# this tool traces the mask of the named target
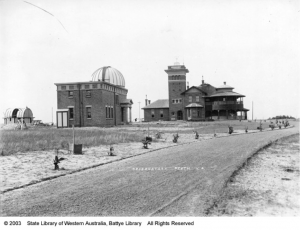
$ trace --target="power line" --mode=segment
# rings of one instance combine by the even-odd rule
[[[49,14],[55,18],[61,25],[67,33],[68,33],[68,32],[64,26],[63,25],[58,18],[57,18],[51,13],[44,9],[29,2],[25,1],[24,2],[38,8]]]

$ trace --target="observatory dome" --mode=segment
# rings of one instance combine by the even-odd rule
[[[105,66],[98,69],[92,74],[92,81],[101,81],[110,83],[118,86],[125,87],[125,80],[121,72],[116,69],[109,66]]]

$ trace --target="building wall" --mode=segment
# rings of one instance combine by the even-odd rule
[[[119,102],[125,99],[128,95],[120,94],[118,87],[116,87],[118,93],[114,92],[115,87],[109,85],[104,88],[104,83],[101,89],[100,83],[97,88],[93,88],[91,83],[91,87],[88,89],[84,89],[84,82],[81,86],[81,90],[78,90],[77,86],[72,90],[68,89],[68,85],[65,90],[61,90],[61,86],[58,86],[57,95],[57,109],[65,109],[74,108],[74,119],[72,120],[69,119],[69,125],[82,126],[110,126],[117,125],[121,123],[121,108],[120,103],[115,105],[115,96],[119,94]],[[106,118],[106,106],[110,106],[114,108],[114,114],[113,118]],[[87,118],[87,107],[91,107],[91,118]],[[69,97],[69,91],[73,92],[73,97]],[[90,98],[87,94],[87,90],[91,91]],[[120,89],[124,92],[127,93],[127,89]]]
[[[144,121],[148,121],[146,122],[153,121],[157,121],[161,120],[164,121],[168,121],[170,120],[169,115],[169,110],[170,109],[166,108],[161,109],[157,108],[155,109],[144,109]],[[160,116],[160,111],[164,112],[163,113],[163,117]],[[152,110],[154,111],[154,117],[152,117]]]
[[[74,90],[73,93],[73,97],[69,97],[69,91],[65,90],[66,91],[57,91],[57,109],[68,109],[69,107],[73,107],[74,109],[74,118],[73,120],[69,120],[69,125],[72,126],[72,125],[76,126],[80,126],[80,122],[79,105],[80,102],[79,97],[79,92],[78,90]]]
[[[180,94],[186,90],[186,77],[185,73],[178,72],[180,73],[173,73],[168,75],[168,80],[169,100],[169,114],[170,120],[177,120],[177,112],[181,110],[183,112],[183,116],[184,116],[184,112],[183,95]],[[173,103],[173,99],[181,99],[182,102],[180,103]],[[173,75],[174,76],[178,76],[178,79],[176,80],[172,80]],[[172,115],[172,112],[176,113],[174,114],[176,115]],[[180,74],[182,75],[177,75]]]
[[[205,102],[203,97],[204,95],[203,93],[196,89],[191,89],[191,91],[186,92],[184,96],[184,107],[192,103],[196,103],[202,105],[203,107],[203,109],[201,109],[201,117],[198,119],[200,120],[205,118]],[[187,120],[187,112],[185,108],[185,110],[184,119]],[[196,101],[196,96],[199,96],[199,101]],[[189,101],[189,97],[191,96],[192,98],[192,102]]]

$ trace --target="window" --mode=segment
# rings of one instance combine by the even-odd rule
[[[155,117],[155,113],[153,109],[151,111],[151,117],[154,118]]]
[[[93,88],[97,88],[97,84],[93,84],[92,86]]]
[[[226,101],[225,97],[224,99],[223,97],[223,101]]]
[[[85,85],[85,89],[89,89],[90,87],[90,85]]]
[[[200,97],[198,96],[196,96],[196,102],[199,102],[200,101]]]
[[[66,86],[61,86],[62,91],[63,90],[66,90]]]
[[[160,116],[162,119],[163,115],[163,110],[160,110]]]
[[[91,92],[92,91],[88,90],[86,92],[86,97],[91,97]]]
[[[113,118],[114,116],[114,110],[113,106],[106,106],[106,118],[109,119]]]
[[[91,119],[91,107],[86,107],[87,118],[90,119]]]
[[[174,116],[175,116],[175,112],[171,112],[171,115]]]
[[[197,116],[200,117],[201,117],[201,110],[199,108],[197,111]]]
[[[175,104],[182,103],[182,99],[180,98],[176,99],[172,99],[172,103]]]
[[[70,87],[69,85],[69,89],[72,89],[73,91],[74,87],[72,84]]]
[[[74,108],[69,108],[69,119],[72,120],[74,119]]]
[[[73,98],[73,91],[68,91],[68,96],[69,98]]]
[[[189,96],[189,102],[192,102],[192,96]]]
[[[119,105],[119,95],[116,95],[115,100],[117,105]]]

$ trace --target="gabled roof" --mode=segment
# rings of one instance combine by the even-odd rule
[[[207,83],[202,83],[202,84],[198,86],[198,88],[208,94],[209,94],[209,89],[208,91],[207,87],[211,88],[210,87],[216,90],[216,87],[213,86]]]
[[[207,93],[203,91],[203,90],[198,87],[194,86],[193,86],[189,88],[180,94],[182,95],[186,93],[190,90],[192,89],[196,89],[206,95],[207,95]]]
[[[219,92],[218,94],[218,92],[212,95],[206,97],[218,97],[229,96],[244,97],[245,97],[244,95],[234,92],[230,91],[228,92]]]
[[[167,99],[160,99],[156,101],[155,101],[152,103],[142,108],[143,109],[147,109],[162,108],[169,108],[169,100]]]

